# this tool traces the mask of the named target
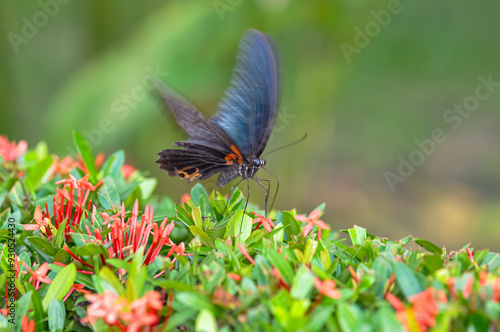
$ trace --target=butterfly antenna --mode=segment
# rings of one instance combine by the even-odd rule
[[[279,190],[279,181],[277,177],[272,173],[270,171],[263,167],[260,167],[272,176],[277,182],[276,190],[271,204],[271,210],[273,207]],[[267,199],[266,201],[266,211],[267,209]],[[270,185],[269,186],[270,188]],[[267,211],[266,212],[267,214]]]
[[[268,152],[261,157],[264,157],[268,155],[273,152],[289,147],[299,143],[303,141],[307,138],[307,133],[305,133],[305,135],[301,138],[293,142],[289,143],[285,145],[274,149]]]

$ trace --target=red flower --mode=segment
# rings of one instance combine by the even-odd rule
[[[49,269],[49,264],[46,262],[39,266],[37,270],[35,271],[31,270],[29,266],[27,265],[25,261],[22,262],[24,266],[29,272],[32,275],[28,281],[34,285],[37,291],[40,287],[40,283],[45,283],[49,284],[52,282],[46,275]],[[33,267],[35,264],[34,262]]]
[[[341,297],[341,293],[336,289],[336,285],[335,281],[327,279],[326,278],[323,282],[319,277],[314,280],[314,284],[320,293],[334,299],[340,299]]]
[[[182,242],[178,245],[175,245],[169,238],[169,244],[167,244],[171,246],[171,248],[167,254],[166,257],[170,257],[174,253],[179,256],[189,256],[193,255],[192,253],[190,254],[185,253],[185,246],[184,242]],[[173,262],[177,259],[175,258],[174,258]]]
[[[356,272],[352,266],[350,265],[349,264],[348,269],[349,271],[354,280],[358,285],[360,284],[360,280]]]
[[[124,164],[121,169],[121,172],[124,177],[125,178],[127,179],[134,171],[135,173],[135,168],[129,165]]]
[[[221,286],[218,286],[216,291],[215,291],[211,300],[212,304],[220,305],[226,307],[230,309],[235,309],[241,306],[241,302],[237,299],[237,297],[228,292],[223,290]]]
[[[184,194],[181,198],[181,202],[185,204],[187,204],[189,199],[191,199],[191,198],[190,194],[186,194],[188,193]]]
[[[258,229],[261,223],[265,229],[270,232],[272,232],[272,231],[275,226],[275,225],[271,219],[272,218],[267,218],[259,214],[254,213],[257,218],[253,219],[253,224],[257,223],[256,229]]]
[[[52,173],[55,175],[57,174],[65,176],[65,175],[69,174],[71,170],[75,168],[75,167],[84,168],[83,163],[76,161],[72,158],[71,157],[67,157],[63,158],[59,163],[59,158],[57,155],[53,155]]]
[[[85,287],[85,286],[81,284],[74,284],[66,296],[64,297],[63,301],[64,303],[67,299],[72,293],[74,291],[84,294],[91,294],[91,292],[83,288]]]
[[[168,218],[164,219],[160,226],[153,221],[153,209],[147,205],[139,223],[138,220],[139,209],[138,200],[136,200],[132,212],[132,217],[125,221],[125,208],[123,204],[120,213],[112,218],[111,231],[106,242],[112,241],[112,245],[109,248],[110,257],[116,257],[122,259],[127,256],[140,250],[144,249],[145,255],[144,265],[147,265],[154,261],[163,247],[171,242],[169,237],[175,225],[173,221],[167,224]],[[100,238],[100,234],[96,234],[96,238]],[[184,251],[184,247],[182,243],[182,251]]]
[[[120,298],[118,294],[110,290],[106,290],[101,294],[86,294],[85,297],[91,303],[87,309],[87,316],[81,322],[89,322],[93,325],[98,318],[102,318],[107,324],[111,325],[115,325],[122,310],[127,304],[127,300]]]
[[[385,296],[386,298],[396,310],[396,314],[399,321],[401,322],[405,329],[405,331],[409,331],[408,317],[406,309],[403,304],[396,296],[391,293],[387,293]]]
[[[4,161],[14,161],[20,156],[24,154],[27,150],[27,145],[26,141],[22,140],[16,145],[15,141],[9,142],[6,136],[0,136],[0,156],[2,156]]]
[[[466,281],[462,295],[463,295],[464,299],[468,299],[472,290],[473,282],[474,282],[474,278],[471,276],[468,277]]]
[[[498,278],[494,281],[493,286],[493,295],[492,299],[493,301],[498,303],[499,302],[500,294],[500,278]]]
[[[306,224],[303,229],[303,235],[306,236],[310,233],[314,226],[318,227],[319,228],[318,235],[319,239],[321,237],[320,235],[321,229],[330,229],[330,228],[324,221],[317,219],[319,218],[321,214],[321,210],[317,209],[310,213],[309,217],[306,217],[302,215],[296,215],[295,218],[297,220],[306,223]]]
[[[65,240],[68,240],[71,227],[79,228],[80,222],[82,218],[86,218],[91,205],[91,201],[87,204],[88,197],[91,191],[95,191],[102,182],[102,180],[94,187],[88,180],[89,175],[87,174],[82,178],[77,180],[71,173],[67,179],[56,182],[56,184],[65,184],[63,189],[56,188],[56,194],[53,198],[53,225],[59,231],[63,231],[65,235]],[[47,239],[51,239],[53,235],[49,227],[50,218],[48,204],[46,204],[44,212],[37,205],[34,217],[36,224],[30,224],[22,226],[26,230],[35,230],[41,228],[42,233]],[[62,230],[59,229],[61,223],[67,220],[65,228]]]
[[[26,315],[22,317],[22,327],[21,331],[24,332],[34,332],[35,330],[35,322],[34,320],[30,321]]]
[[[386,298],[393,306],[396,310],[398,319],[405,326],[405,330],[409,332],[409,320],[416,321],[421,331],[426,331],[436,323],[436,315],[440,312],[434,295],[436,290],[432,287],[420,293],[409,297],[409,302],[413,304],[411,308],[406,308],[397,297],[390,293],[386,293]]]
[[[228,277],[236,281],[241,281],[242,277],[237,274],[233,273],[228,273],[228,275],[227,273]]]
[[[240,244],[237,245],[242,254],[254,265],[255,265],[255,261],[254,260],[248,253],[244,247]]]
[[[159,317],[158,313],[163,307],[162,301],[160,299],[160,294],[155,291],[148,292],[142,297],[130,303],[131,312],[120,312],[120,318],[129,323],[126,330],[132,332],[139,331],[141,327],[151,326],[159,321]]]
[[[413,303],[413,312],[416,319],[421,330],[425,331],[429,328],[435,325],[436,321],[435,317],[439,313],[439,309],[435,297],[434,298],[435,289],[431,287],[424,291],[418,294],[413,295],[408,300]]]
[[[35,210],[34,219],[36,223],[37,224],[27,224],[23,225],[23,229],[26,230],[36,230],[40,228],[41,228],[41,232],[45,234],[46,232],[46,228],[49,224],[50,219],[46,218],[43,218],[42,212],[39,206],[36,206]],[[50,230],[47,231],[50,233]]]

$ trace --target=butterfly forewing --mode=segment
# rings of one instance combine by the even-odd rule
[[[264,150],[274,125],[279,102],[279,65],[273,42],[264,34],[256,30],[249,30],[244,35],[239,47],[236,64],[230,86],[225,92],[225,96],[220,103],[216,115],[209,120],[222,128],[236,143],[238,147],[248,159],[258,158]]]

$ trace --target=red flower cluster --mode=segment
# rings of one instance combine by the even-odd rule
[[[440,312],[434,295],[436,290],[432,287],[420,293],[412,296],[408,299],[412,304],[412,308],[406,308],[397,297],[390,293],[386,293],[386,298],[393,306],[395,308],[398,319],[403,325],[406,331],[410,331],[410,324],[409,320],[416,321],[421,331],[426,331],[436,323],[436,315]]]
[[[98,318],[103,319],[108,325],[117,327],[121,331],[135,332],[140,331],[142,327],[148,327],[151,332],[159,322],[161,311],[163,305],[160,294],[155,291],[148,292],[142,297],[129,303],[127,299],[122,297],[110,290],[106,290],[101,294],[89,294],[85,295],[86,299],[92,303],[87,309],[88,316],[82,322],[89,322],[94,325]]]
[[[91,184],[88,180],[89,175],[87,174],[82,178],[77,180],[71,173],[67,179],[55,183],[58,184],[65,184],[63,189],[56,188],[56,194],[53,198],[53,212],[54,210],[53,223],[54,227],[59,231],[63,231],[65,235],[65,240],[68,240],[71,226],[78,228],[83,214],[87,215],[91,204],[91,200],[87,203],[90,192],[95,191],[101,184],[102,180],[95,186]],[[53,235],[50,226],[51,221],[47,203],[43,212],[38,205],[35,210],[34,220],[37,224],[29,224],[22,226],[26,230],[35,230],[40,228],[43,234],[50,240]],[[64,230],[59,230],[60,224],[67,220]],[[87,204],[87,210],[84,209]],[[76,206],[73,208],[74,202]]]
[[[4,161],[14,161],[20,156],[24,154],[27,150],[27,142],[23,140],[16,144],[14,140],[11,144],[6,136],[0,136],[0,155]]]

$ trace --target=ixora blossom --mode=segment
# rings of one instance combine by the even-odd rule
[[[165,218],[160,225],[153,221],[154,209],[147,204],[144,213],[138,223],[139,207],[138,199],[136,200],[132,212],[132,217],[126,220],[125,215],[125,207],[123,203],[120,212],[109,225],[111,230],[105,243],[111,240],[112,244],[109,248],[110,257],[114,257],[122,259],[127,256],[140,250],[144,249],[145,255],[144,265],[147,265],[154,261],[160,252],[165,245],[170,245],[171,242],[169,237],[175,225],[173,221],[168,224],[168,218]],[[101,235],[98,231],[95,235],[97,239],[102,241]]]
[[[65,227],[63,231],[65,235],[65,240],[69,240],[69,233],[72,227],[78,228],[82,217],[86,217],[91,204],[91,200],[87,203],[90,192],[95,191],[101,185],[102,180],[95,186],[88,181],[89,175],[87,174],[80,179],[76,179],[71,173],[68,178],[64,180],[56,182],[56,184],[64,184],[63,189],[56,188],[56,194],[53,198],[53,224],[51,221],[47,203],[45,206],[45,211],[42,211],[39,206],[36,207],[34,217],[36,224],[31,224],[23,225],[24,230],[35,230],[40,228],[43,234],[46,238],[51,239],[53,235],[50,228],[51,223],[59,231],[60,225],[66,220]],[[76,206],[73,208],[74,203]]]
[[[435,289],[431,287],[422,292],[409,297],[409,301],[413,304],[411,308],[406,308],[397,297],[390,293],[386,293],[386,298],[393,306],[395,308],[398,319],[403,325],[406,331],[410,331],[410,320],[415,320],[421,331],[427,331],[428,329],[436,324],[436,315],[440,312],[435,297]]]
[[[127,299],[120,298],[118,294],[111,290],[106,290],[101,294],[86,294],[85,297],[91,303],[87,309],[87,317],[82,320],[82,322],[89,322],[93,325],[98,318],[102,318],[108,325],[114,325],[117,323],[119,315],[121,311],[127,304]]]
[[[306,224],[303,229],[303,235],[306,236],[311,232],[314,226],[318,227],[319,228],[318,233],[318,238],[321,238],[321,229],[324,229],[329,230],[330,228],[324,221],[317,219],[321,216],[321,212],[322,213],[320,209],[316,209],[309,214],[309,218],[302,215],[296,215],[295,218],[297,220],[306,223]]]
[[[27,142],[23,140],[16,144],[15,141],[9,142],[6,136],[0,136],[0,155],[4,161],[14,161],[20,156],[24,154],[27,150]]]
[[[55,176],[57,174],[64,176],[68,175],[71,171],[73,168],[77,167],[83,169],[85,168],[83,162],[74,160],[72,157],[65,157],[61,160],[59,162],[59,158],[57,155],[53,155],[52,172]]]
[[[319,293],[334,299],[340,299],[341,295],[340,291],[336,288],[337,286],[334,280],[325,279],[323,282],[319,277],[314,280],[314,284],[317,289],[318,289]]]
[[[253,219],[253,224],[255,224],[257,223],[256,229],[258,229],[261,224],[268,232],[272,232],[272,231],[275,226],[275,225],[271,219],[264,216],[263,215],[254,213],[256,217],[257,218]]]
[[[153,327],[159,322],[161,309],[164,307],[159,293],[155,291],[148,292],[142,297],[129,303],[127,299],[122,297],[110,290],[106,290],[101,294],[89,294],[85,295],[86,299],[91,302],[87,310],[87,317],[83,319],[84,323],[88,322],[93,325],[98,318],[102,318],[107,325],[116,327],[121,331],[131,331],[129,332],[141,331],[141,327]]]
[[[25,274],[29,272],[31,275],[29,282],[32,283],[36,290],[40,289],[40,284],[43,283],[49,284],[53,281],[46,276],[46,275],[49,269],[49,264],[46,262],[44,263],[34,271],[23,261],[23,263],[24,267],[29,271],[27,272],[24,271]],[[35,264],[34,262],[33,267]]]

